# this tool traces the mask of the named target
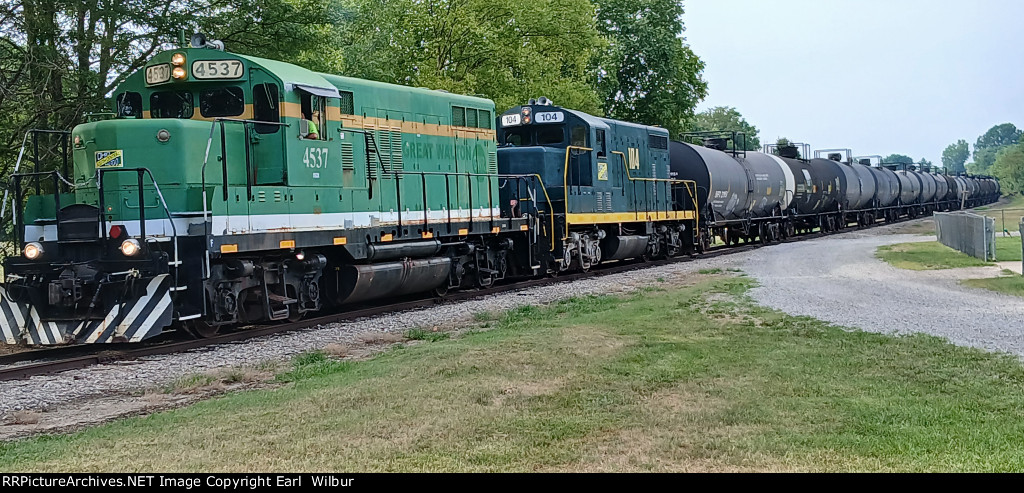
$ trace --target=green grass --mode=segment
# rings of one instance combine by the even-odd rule
[[[1012,195],[1014,196],[1004,197],[998,202],[989,206],[980,207],[976,208],[971,211],[995,219],[996,230],[1000,232],[1006,230],[1012,232],[1019,231],[1019,224],[1022,217],[1024,217],[1024,196],[1018,195]]]
[[[177,410],[124,420],[76,433],[0,444],[0,471],[18,471],[396,471],[1024,471],[1024,419],[1024,367],[1014,358],[954,346],[931,336],[894,337],[839,329],[809,318],[788,316],[753,306],[744,294],[752,283],[748,278],[718,278],[687,287],[645,291],[625,298],[587,296],[542,308],[526,307],[503,314],[494,330],[469,333],[460,338],[396,349],[365,362],[337,362],[318,352],[298,356],[275,389],[235,393]]]
[[[1010,295],[1024,297],[1024,277],[1011,272],[1012,276],[983,279],[972,279],[962,281],[962,284],[970,287],[986,289]]]
[[[436,342],[450,338],[450,334],[445,332],[437,332],[420,328],[415,328],[406,332],[405,337],[410,340],[421,340],[431,342]]]
[[[1022,242],[1020,237],[1004,237],[997,234],[996,241],[996,259],[999,261],[1022,261]]]
[[[969,256],[945,246],[935,240],[934,242],[926,242],[904,243],[879,247],[876,252],[877,257],[898,268],[913,270],[935,270],[968,267],[988,266],[993,264]]]

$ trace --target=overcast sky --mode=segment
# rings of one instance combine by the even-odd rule
[[[1024,0],[684,0],[686,37],[695,52],[705,61],[710,94],[697,110],[718,106],[735,106],[760,132],[762,143],[773,143],[778,136],[811,144],[814,149],[851,147],[856,155],[903,153],[919,160],[922,156],[940,165],[943,148],[961,138],[972,144],[992,125],[1009,122],[1024,127]]]

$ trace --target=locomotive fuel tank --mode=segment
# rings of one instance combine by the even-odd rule
[[[398,262],[357,265],[345,265],[340,267],[339,275],[333,280],[336,284],[335,290],[337,303],[353,303],[387,297],[395,297],[420,292],[429,291],[448,282],[451,269],[451,259],[446,257],[412,260],[408,259]]]

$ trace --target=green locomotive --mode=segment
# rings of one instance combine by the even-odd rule
[[[509,253],[516,241],[532,245],[530,218],[501,216],[492,100],[317,73],[290,64],[225,52],[199,38],[192,47],[161,52],[113,92],[115,117],[73,128],[73,171],[66,177],[58,171],[14,175],[16,231],[24,255],[7,260],[1,301],[0,333],[7,343],[51,344],[133,342],[152,337],[175,325],[205,336],[226,324],[298,318],[323,307],[409,293],[471,286],[486,287],[507,274]],[[526,269],[535,264],[527,253]]]

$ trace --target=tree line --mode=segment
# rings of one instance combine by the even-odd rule
[[[1023,132],[1010,122],[994,126],[978,138],[973,147],[973,153],[968,142],[962,139],[948,146],[944,151],[942,157],[944,167],[952,172],[990,175],[1000,180],[1004,194],[1015,193],[1024,193],[1024,144],[1021,137]],[[967,162],[973,157],[973,162]]]
[[[225,42],[229,51],[290,62],[316,71],[487,97],[495,101],[500,111],[539,96],[547,96],[557,104],[609,117],[664,127],[675,135],[694,120],[694,108],[707,94],[703,62],[684,41],[683,4],[675,0],[297,0],[0,0],[0,171],[6,177],[28,128],[69,129],[90,112],[107,111],[110,92],[158,51],[175,47],[178,31],[201,32]]]

